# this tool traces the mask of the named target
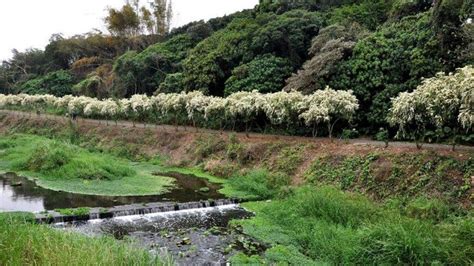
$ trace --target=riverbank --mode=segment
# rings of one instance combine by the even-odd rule
[[[474,149],[467,147],[453,151],[447,146],[429,146],[425,149],[419,151],[416,146],[392,145],[386,148],[376,143],[333,141],[325,139],[296,138],[283,136],[251,135],[249,139],[244,135],[202,131],[177,131],[173,128],[135,127],[131,125],[107,125],[103,123],[83,121],[73,124],[62,118],[46,116],[21,116],[3,112],[0,116],[0,134],[28,133],[68,141],[72,140],[79,146],[90,151],[108,154],[133,161],[143,161],[162,166],[163,171],[189,173],[219,183],[233,182],[236,186],[226,185],[224,191],[227,196],[254,199],[265,198],[289,186],[331,184],[339,187],[343,190],[362,193],[376,201],[399,197],[415,198],[420,197],[436,197],[455,205],[470,209],[472,203],[473,188],[471,178],[474,174]],[[248,190],[254,191],[247,195]]]
[[[7,114],[0,116],[0,135],[7,136],[12,134],[25,133],[63,140],[74,140],[76,144],[86,149],[136,161],[155,162],[168,172],[177,169],[222,182],[224,194],[253,201],[243,205],[256,213],[255,218],[235,221],[234,225],[242,228],[244,233],[270,246],[264,253],[259,255],[238,254],[231,259],[236,263],[259,263],[263,264],[282,263],[311,265],[320,263],[339,264],[368,264],[374,262],[381,264],[426,264],[430,263],[453,264],[472,264],[474,257],[472,246],[472,234],[474,227],[472,211],[474,164],[474,152],[469,148],[452,151],[447,147],[432,146],[422,151],[410,146],[391,146],[386,148],[368,143],[338,141],[332,142],[326,139],[296,139],[261,135],[248,137],[236,134],[222,134],[210,132],[177,131],[160,128],[106,125],[84,121],[71,125],[67,120],[37,116],[23,117]]]

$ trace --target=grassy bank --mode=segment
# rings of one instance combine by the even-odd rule
[[[378,205],[361,195],[342,192],[338,188],[322,186],[318,188],[306,187],[295,189],[286,197],[267,202],[251,202],[243,205],[257,213],[255,218],[235,222],[243,227],[244,232],[273,246],[261,257],[249,257],[240,255],[233,258],[236,263],[286,263],[298,265],[325,264],[436,264],[471,265],[474,261],[474,221],[472,213],[463,213],[451,212],[442,204],[426,199],[419,199],[404,206],[393,204]]]
[[[163,265],[172,263],[166,261],[164,262],[150,256],[148,252],[126,243],[120,243],[111,238],[91,238],[78,234],[63,232],[42,225],[38,225],[31,223],[31,216],[27,214],[0,214],[0,264],[3,265]]]
[[[83,194],[89,194],[113,196],[140,195],[153,195],[165,193],[173,184],[173,178],[152,175],[153,167],[145,164],[134,164],[128,160],[116,157],[105,153],[93,152],[66,142],[33,135],[24,135],[16,134],[2,137],[0,141],[0,158],[2,162],[0,171],[14,171],[31,178],[37,179],[37,184],[48,189]]]

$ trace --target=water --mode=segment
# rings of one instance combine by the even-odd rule
[[[226,197],[218,192],[220,186],[209,182],[207,180],[190,175],[186,175],[175,173],[170,173],[169,176],[175,178],[177,187],[166,194],[151,196],[114,197],[104,196],[84,195],[65,192],[57,192],[39,187],[34,182],[22,177],[20,177],[13,173],[8,173],[0,176],[0,211],[23,211],[36,212],[61,208],[96,207],[111,207],[119,205],[126,205],[140,203],[172,201],[175,202],[184,202],[197,201],[211,199],[222,199]],[[210,191],[205,193],[197,191],[203,187],[208,187]],[[17,187],[14,185],[22,183]]]
[[[225,265],[230,257],[238,252],[243,252],[249,255],[260,254],[265,250],[265,246],[243,234],[238,229],[227,226],[231,219],[246,219],[253,215],[236,204],[222,206],[206,208],[184,210],[150,214],[126,216],[109,219],[98,219],[85,222],[61,223],[53,225],[58,229],[78,232],[90,236],[96,236],[107,235],[112,236],[119,240],[130,239],[152,253],[159,256],[172,255],[177,265]]]

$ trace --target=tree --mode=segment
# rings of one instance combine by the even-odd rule
[[[334,127],[340,120],[350,121],[359,107],[358,101],[351,91],[336,91],[326,86],[326,89],[317,91],[313,94],[306,97],[300,107],[303,111],[300,116],[308,126],[313,126],[313,137],[315,137],[317,133],[316,131],[317,127],[320,123],[326,123],[329,136],[332,139]]]
[[[251,91],[256,90],[262,93],[276,92],[281,90],[284,84],[284,80],[291,74],[292,70],[290,62],[286,59],[274,56],[270,54],[266,54],[258,57],[248,63],[239,66],[232,70],[232,75],[225,83],[225,96],[240,91]]]
[[[453,149],[457,143],[458,135],[462,128],[468,133],[472,131],[474,118],[474,103],[473,99],[474,85],[474,69],[471,65],[457,70],[456,74],[450,74],[438,73],[435,77],[424,80],[420,86],[414,91],[410,93],[402,93],[396,98],[392,100],[392,105],[388,119],[391,124],[398,126],[398,137],[407,137],[413,139],[418,143],[424,139],[428,130],[435,132],[440,138],[447,137],[451,138]]]
[[[131,4],[127,3],[119,10],[114,8],[108,8],[108,15],[105,19],[106,24],[109,31],[113,34],[119,36],[125,36],[129,37],[138,35],[140,31],[140,19],[139,15],[136,11]]]
[[[265,94],[265,103],[263,108],[267,117],[273,125],[279,125],[286,124],[288,130],[291,125],[299,124],[298,123],[300,111],[300,103],[303,101],[304,97],[300,92],[275,92],[277,93]]]
[[[357,122],[369,132],[373,132],[386,125],[386,119],[390,105],[390,99],[397,96],[401,92],[414,90],[423,77],[432,76],[445,67],[440,63],[439,44],[436,39],[435,33],[431,27],[430,16],[427,12],[414,16],[406,17],[398,21],[385,24],[372,34],[357,42],[350,57],[336,65],[336,70],[328,79],[328,84],[335,89],[344,89],[351,88],[359,100],[362,108],[358,113]]]
[[[161,36],[165,36],[169,31],[171,27],[171,22],[173,15],[172,4],[172,0],[154,0],[150,3],[152,11],[155,18],[155,26],[154,33]]]
[[[72,87],[74,83],[74,79],[72,75],[68,71],[64,70],[60,70],[58,71],[52,72],[34,79],[29,80],[19,86],[18,92],[32,94],[51,94],[57,96],[63,96],[72,93]]]
[[[367,35],[366,30],[357,24],[353,24],[349,26],[344,26],[336,24],[323,28],[313,40],[309,53],[310,59],[304,63],[301,69],[286,80],[285,92],[295,90],[308,94],[320,89],[324,88],[325,79],[331,76],[336,70],[336,65],[350,56],[354,47],[359,39]]]
[[[140,93],[145,93],[150,95],[157,90],[166,79],[168,74],[180,72],[181,68],[181,62],[187,54],[187,52],[198,42],[186,34],[181,34],[173,37],[164,42],[158,43],[150,46],[141,52],[129,51],[116,59],[114,65],[113,70],[116,77],[116,83],[114,87],[115,95],[122,97]]]
[[[183,63],[186,87],[191,90],[201,90],[211,95],[220,96],[224,95],[225,82],[232,76],[232,70],[237,67],[250,62],[260,55],[271,54],[277,57],[287,59],[292,69],[298,67],[305,61],[312,37],[317,33],[322,22],[322,18],[318,13],[299,10],[295,10],[281,15],[277,15],[269,13],[259,14],[255,17],[251,14],[246,16],[236,18],[223,29],[216,32],[193,48]]]
[[[248,92],[243,91],[235,93],[227,97],[227,108],[226,110],[228,114],[227,117],[232,118],[234,122],[234,126],[237,121],[241,121],[245,124],[245,128],[246,136],[249,137],[248,133],[250,128],[250,123],[260,114],[264,112],[265,101],[265,97],[260,93],[256,91]]]

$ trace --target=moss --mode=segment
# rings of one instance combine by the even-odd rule
[[[89,215],[90,211],[90,208],[82,207],[84,208],[78,208],[72,209],[68,208],[64,209],[55,209],[55,211],[63,215],[70,216],[82,216]]]

